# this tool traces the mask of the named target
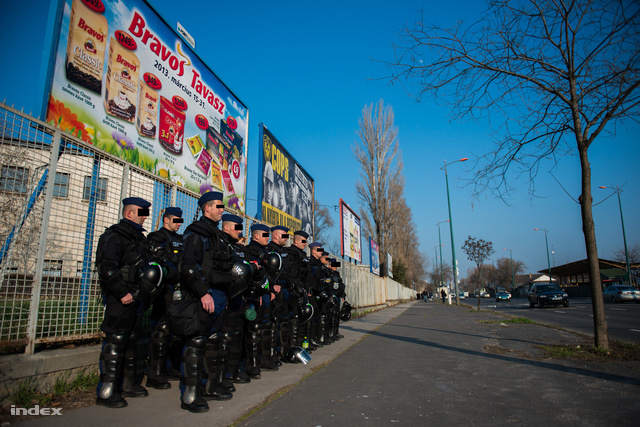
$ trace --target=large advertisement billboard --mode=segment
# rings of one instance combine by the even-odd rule
[[[241,211],[245,211],[248,126],[248,109],[149,6],[141,0],[129,0],[125,3],[100,0],[62,0],[63,9],[46,120],[63,130],[131,163],[200,194],[215,189],[224,193],[226,205]]]
[[[370,272],[379,276],[380,276],[380,270],[379,251],[379,247],[375,241],[370,237],[369,242],[370,240]]]
[[[341,256],[347,256],[360,262],[362,261],[361,240],[361,228],[359,216],[341,199],[339,201],[341,222],[340,222],[342,238],[341,241]]]
[[[314,180],[296,161],[270,131],[261,122],[260,126],[259,139],[262,143],[262,150],[260,150],[260,170],[258,190],[260,211],[258,215],[260,219],[270,224],[287,226],[292,232],[302,230],[313,236],[314,190]]]

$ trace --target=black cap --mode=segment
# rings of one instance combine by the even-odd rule
[[[299,230],[295,232],[294,231],[294,236],[300,236],[306,239],[309,237],[309,234],[304,231],[300,230]]]
[[[289,228],[285,226],[279,225],[271,228],[271,232],[278,231],[276,230],[281,230],[285,232],[288,232],[289,230]]]
[[[217,200],[218,200],[222,201],[224,197],[222,193],[221,192],[213,191],[208,191],[201,195],[200,199],[198,201],[198,205],[201,207],[206,203],[210,201]]]
[[[224,222],[232,222],[238,224],[242,224],[243,222],[242,218],[240,216],[232,214],[226,213],[224,215],[223,213],[221,220]]]
[[[257,223],[251,226],[251,232],[253,233],[257,231],[268,232],[270,232],[270,229],[267,225],[263,224]]]
[[[183,213],[182,209],[178,207],[167,207],[165,210],[165,214],[174,216],[179,217],[181,218]]]
[[[122,202],[123,206],[132,205],[134,205],[143,208],[147,208],[151,206],[151,203],[141,198],[137,197],[129,197],[122,200]]]

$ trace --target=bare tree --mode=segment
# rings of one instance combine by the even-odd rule
[[[387,275],[386,256],[389,244],[388,239],[391,226],[391,222],[398,210],[396,202],[404,191],[404,179],[402,173],[403,166],[397,139],[398,130],[394,123],[394,112],[390,105],[385,107],[382,99],[375,107],[371,104],[363,108],[357,133],[360,138],[360,144],[352,147],[356,159],[361,167],[361,179],[357,181],[356,186],[358,197],[363,207],[360,212],[365,232],[372,236],[380,248],[380,259],[381,271],[382,275]]]
[[[314,236],[314,240],[319,242],[326,243],[329,237],[329,233],[330,229],[334,226],[334,221],[332,217],[330,211],[326,205],[320,205],[316,200],[313,205],[314,207],[314,230],[315,234]]]
[[[503,286],[507,289],[512,289],[512,280],[514,280],[514,276],[524,272],[525,266],[524,262],[517,260],[513,260],[513,263],[510,258],[504,257],[500,258],[496,261],[495,272],[495,280],[496,284]]]
[[[640,245],[636,244],[633,246],[628,248],[629,263],[632,264],[640,263]],[[613,259],[619,262],[626,263],[626,256],[624,247],[614,251],[613,254]]]
[[[477,307],[480,311],[480,291],[482,280],[482,267],[485,260],[494,252],[492,242],[479,239],[469,236],[461,249],[467,254],[468,259],[475,262],[478,270],[478,305]]]
[[[394,220],[392,221],[389,229],[387,250],[393,255],[394,259],[393,271],[395,280],[410,287],[415,283],[424,280],[426,276],[426,268],[427,262],[426,258],[419,250],[419,244],[414,237],[416,228],[411,209],[407,204],[404,197],[398,196],[395,202],[396,206],[396,214]],[[402,275],[396,275],[396,267],[398,267],[398,272]]]
[[[475,190],[489,189],[502,198],[510,189],[507,172],[529,175],[532,192],[534,179],[546,159],[555,164],[559,155],[577,153],[581,166],[581,195],[579,199],[590,277],[596,346],[607,349],[609,345],[603,302],[592,207],[591,178],[588,149],[600,134],[614,132],[616,124],[627,119],[638,120],[640,96],[640,2],[621,0],[493,0],[482,18],[474,24],[447,29],[424,24],[424,19],[405,31],[397,50],[397,60],[390,64],[395,71],[390,78],[399,81],[407,80],[414,85],[411,91],[420,99],[429,93],[451,101],[455,118],[475,117],[498,113],[500,125],[496,129],[497,148],[478,161]]]
[[[453,279],[453,271],[451,265],[447,263],[443,263],[442,268],[442,272],[439,264],[433,268],[429,273],[429,278],[430,282],[436,284],[436,287],[445,286],[445,284]],[[444,280],[444,283],[441,282]]]

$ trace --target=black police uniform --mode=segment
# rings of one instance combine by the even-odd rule
[[[182,236],[164,227],[147,235],[150,244],[151,252],[154,259],[164,267],[163,290],[154,300],[149,320],[154,324],[149,344],[149,365],[147,371],[147,387],[151,386],[157,389],[169,389],[171,385],[168,381],[166,371],[168,358],[171,358],[171,365],[173,369],[179,371],[179,367],[181,351],[184,344],[180,336],[174,336],[173,342],[169,348],[171,337],[171,330],[167,311],[173,300],[173,293],[178,291],[180,296],[180,268],[183,246]]]
[[[309,303],[307,278],[309,269],[309,258],[305,252],[299,248],[293,245],[285,249],[288,253],[288,263],[290,270],[288,277],[290,277],[292,282],[291,288],[290,311],[292,312],[291,327],[291,346],[302,346],[305,336],[308,338],[309,334],[307,327],[309,324],[308,319],[301,318],[301,313],[305,305]]]
[[[232,277],[229,271],[233,265],[233,258],[226,243],[222,232],[218,228],[218,222],[204,216],[187,227],[183,236],[182,286],[185,298],[193,300],[193,312],[189,312],[195,321],[194,329],[183,353],[183,380],[185,387],[181,387],[182,394],[181,407],[193,412],[203,412],[209,409],[203,397],[219,400],[228,400],[233,396],[224,390],[220,384],[224,378],[228,348],[223,348],[223,336],[221,330],[224,320],[225,309],[227,302],[227,290],[232,281]],[[215,309],[213,314],[208,313],[203,309],[200,299],[207,294],[211,295],[214,301]],[[205,390],[201,390],[202,370],[203,366],[208,378]],[[187,314],[186,321],[191,320]]]
[[[248,302],[253,304],[256,309],[256,318],[252,321],[245,322],[246,328],[244,341],[245,345],[246,365],[245,369],[248,375],[254,378],[258,378],[261,369],[278,371],[278,364],[272,360],[274,357],[274,352],[276,337],[273,327],[272,315],[271,292],[272,284],[275,283],[275,277],[270,277],[263,267],[262,269],[270,282],[269,290],[263,295],[251,295],[246,298]],[[247,256],[247,261],[261,263],[267,253],[268,253],[266,245],[262,245],[252,239],[249,244],[244,249]]]
[[[127,404],[123,397],[143,397],[148,395],[148,391],[141,386],[142,372],[137,372],[139,365],[137,358],[138,334],[136,330],[140,324],[144,307],[142,301],[136,300],[125,306],[120,300],[128,294],[137,295],[137,279],[138,267],[149,252],[148,243],[143,233],[144,229],[138,224],[123,218],[120,222],[108,228],[99,240],[96,261],[105,307],[104,319],[100,328],[106,334],[100,358],[101,378],[97,388],[97,404],[110,407],[123,407]]]
[[[277,294],[273,301],[272,317],[274,323],[274,327],[277,331],[278,345],[276,347],[276,354],[279,358],[286,354],[291,346],[291,333],[290,329],[291,323],[291,312],[290,308],[291,294],[290,289],[292,283],[289,276],[292,270],[292,267],[288,258],[289,254],[284,247],[278,245],[271,241],[267,246],[268,251],[277,253],[282,257],[283,270],[280,276],[276,282],[282,289]]]
[[[334,305],[331,307],[330,318],[330,323],[331,337],[334,341],[345,337],[339,333],[340,311],[340,301],[346,298],[346,292],[345,294],[346,287],[339,272],[331,270],[332,276],[331,275],[332,282],[331,284],[333,292]]]
[[[331,296],[327,289],[330,279],[322,262],[314,257],[310,257],[309,277],[308,281],[310,285],[314,298],[318,305],[319,310],[315,316],[316,320],[316,327],[314,331],[312,328],[313,342],[317,345],[327,345],[332,343],[328,340],[329,318],[329,312]]]

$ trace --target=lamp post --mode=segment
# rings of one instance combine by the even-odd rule
[[[551,269],[549,253],[549,249],[547,236],[548,230],[546,229],[540,229],[536,228],[533,230],[538,231],[544,231],[545,233],[545,239],[547,255],[548,266],[549,278],[549,283],[553,282],[552,281],[551,274]]]
[[[441,279],[441,283],[444,284],[443,264],[442,249],[441,237],[440,228],[440,224],[445,222],[449,222],[449,220],[445,220],[447,221],[441,221],[436,224],[438,228],[439,239],[440,253],[440,265]]]
[[[459,293],[458,289],[457,268],[457,262],[455,254],[455,248],[453,226],[451,208],[449,188],[448,182],[447,163],[445,158],[444,162],[444,166],[439,169],[444,169],[446,185],[448,206],[449,219],[451,240],[452,256],[452,266],[454,283],[455,287],[456,297],[456,306],[459,306]],[[450,163],[451,164],[458,162],[463,162],[469,159],[465,157]]]
[[[630,281],[631,283],[630,268],[627,244],[623,216],[621,204],[621,199],[620,194],[622,190],[621,190],[617,184],[615,188],[611,187],[601,186],[598,188],[605,189],[610,189],[614,191],[617,195],[619,203],[619,207],[620,213],[623,238],[625,252],[626,264],[626,268],[627,280],[630,285]]]
[[[503,248],[504,251],[509,250],[510,254],[511,267],[512,279],[512,292],[515,288],[514,275],[513,265],[512,250],[513,249],[507,249]]]

